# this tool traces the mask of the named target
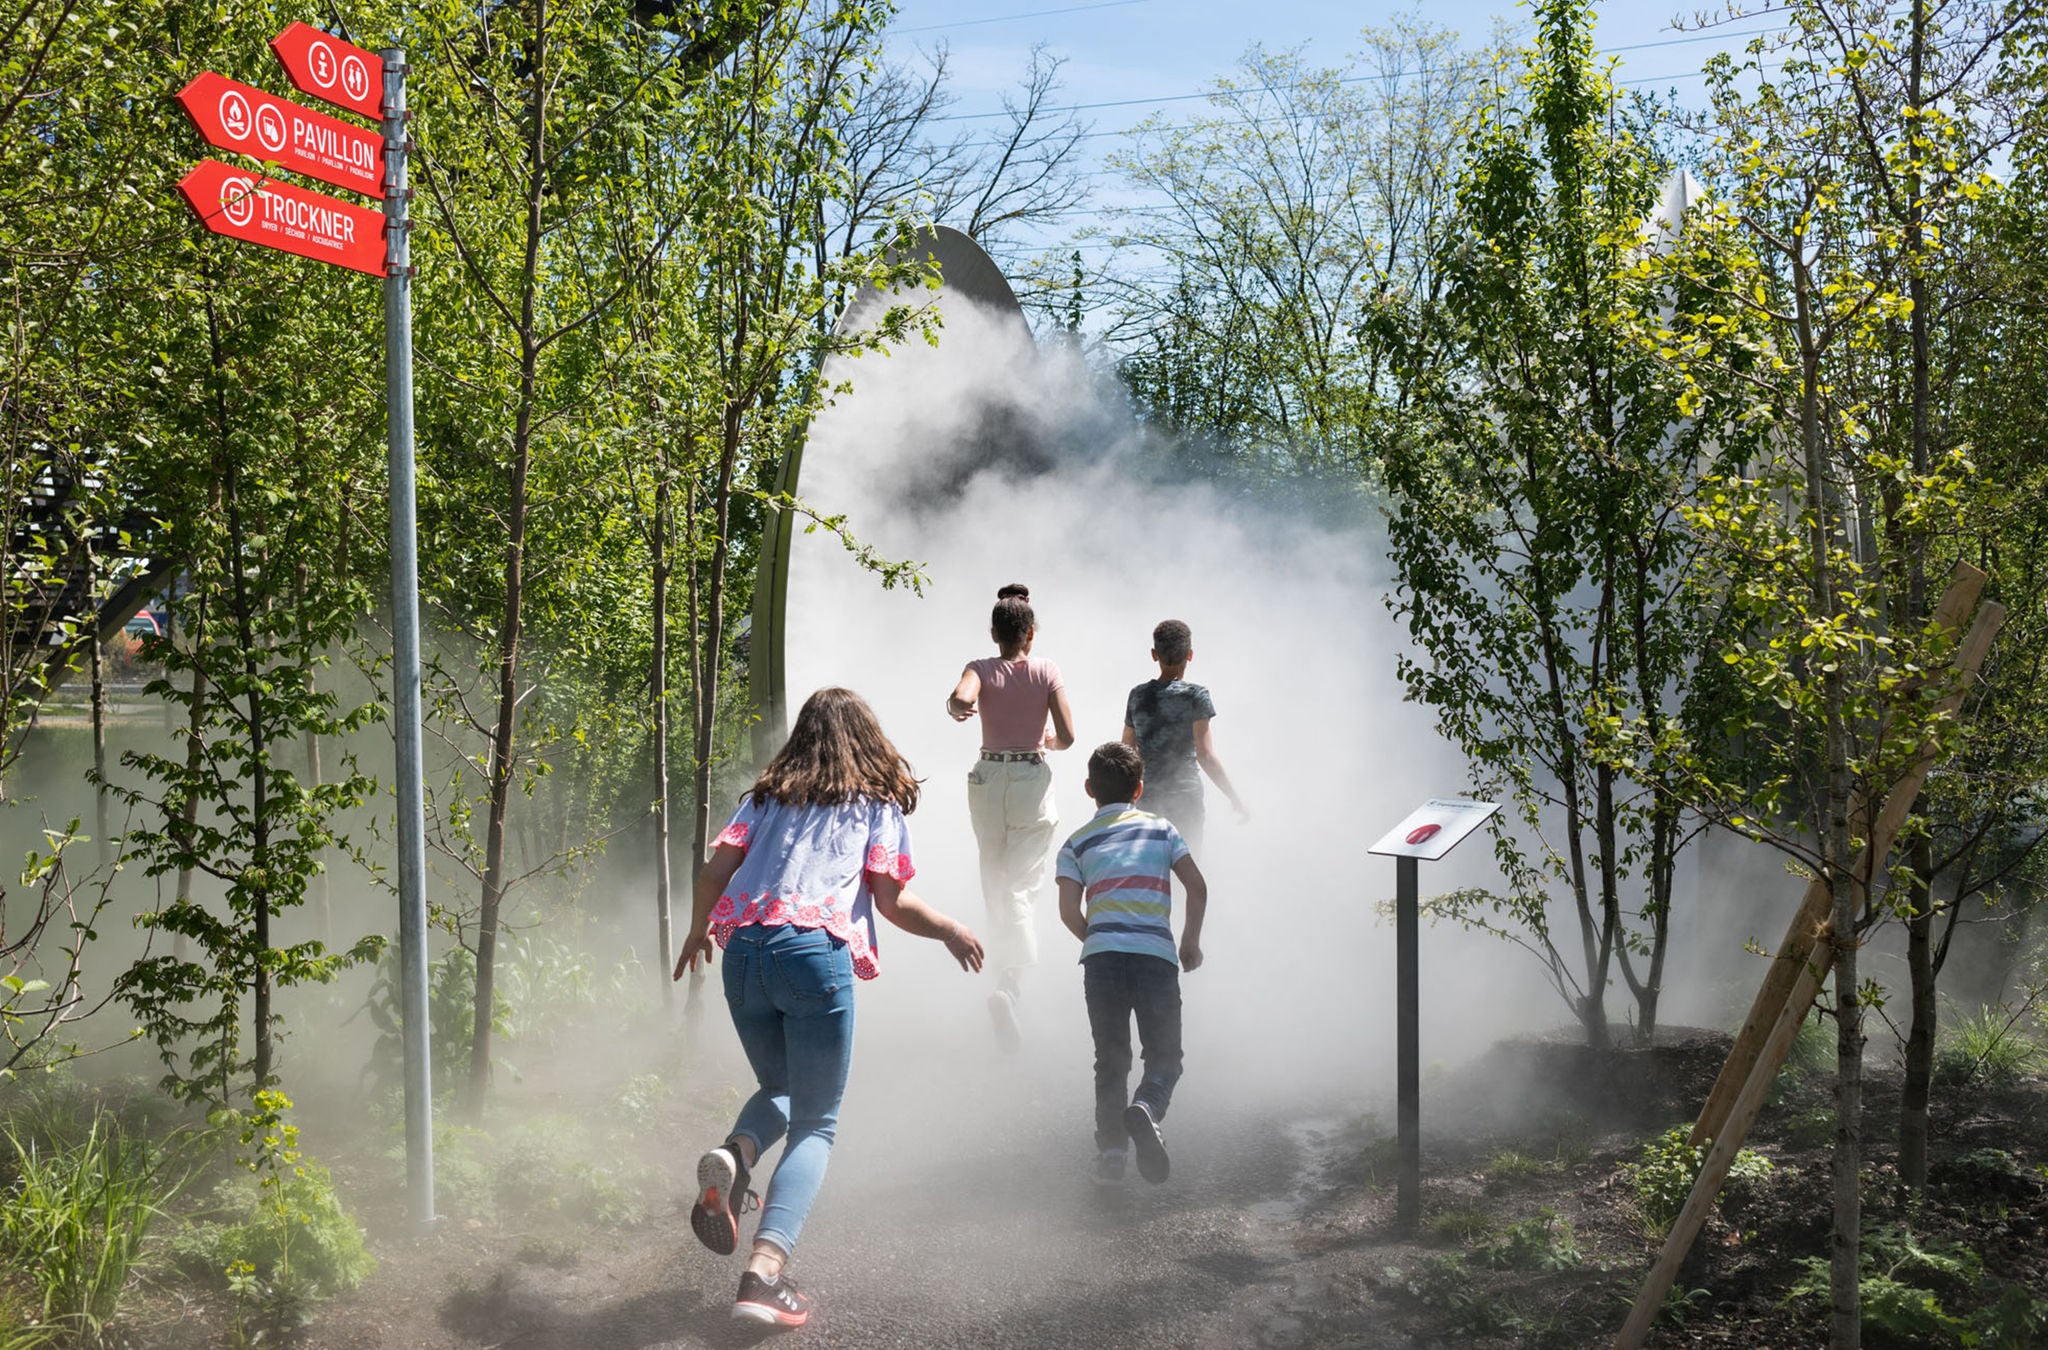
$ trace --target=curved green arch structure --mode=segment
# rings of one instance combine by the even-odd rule
[[[754,716],[752,742],[756,764],[765,764],[786,738],[789,712],[786,682],[786,626],[791,546],[800,524],[791,512],[770,508],[764,526],[755,585],[749,646],[748,686]],[[1010,284],[996,264],[966,233],[939,225],[921,236],[926,257],[937,264],[941,280],[937,302],[943,307],[947,296],[957,296],[1024,323],[1023,311]],[[836,331],[855,332],[878,316],[903,294],[872,289],[857,296],[840,317]],[[811,428],[807,427],[784,458],[773,488],[778,496],[797,496]],[[851,376],[855,358],[835,354],[826,359],[818,377],[828,386]]]

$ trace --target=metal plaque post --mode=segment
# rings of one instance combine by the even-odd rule
[[[1440,859],[1499,809],[1497,804],[1461,798],[1430,799],[1371,847],[1370,852],[1396,858],[1397,1036],[1397,1228],[1404,1233],[1414,1233],[1420,1222],[1421,1145],[1420,1134],[1419,976],[1419,861]]]
[[[1398,1156],[1397,1227],[1403,1232],[1414,1232],[1420,1217],[1419,1007],[1419,861],[1411,855],[1396,858],[1397,888],[1397,1142]]]
[[[398,47],[381,50],[384,83],[381,121],[387,177],[384,202],[387,269],[384,284],[393,633],[393,709],[396,747],[399,920],[408,1213],[416,1225],[435,1221],[432,1149],[430,1034],[426,942],[420,652],[417,571],[409,197],[405,50]]]

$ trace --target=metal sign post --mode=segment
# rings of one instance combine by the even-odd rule
[[[432,1106],[424,886],[424,842],[419,621],[418,617],[410,250],[406,70],[403,48],[382,50],[386,268],[384,290],[393,629],[393,692],[397,769],[397,823],[405,1121],[409,1213],[417,1225],[435,1220],[431,1122]]]
[[[1397,962],[1397,1147],[1398,1151],[1397,1228],[1406,1234],[1415,1231],[1420,1219],[1419,993],[1419,861],[1440,859],[1499,809],[1497,804],[1460,798],[1429,800],[1373,845],[1369,852],[1396,858]]]

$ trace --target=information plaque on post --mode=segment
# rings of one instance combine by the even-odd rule
[[[1370,848],[1372,854],[1395,857],[1397,874],[1397,1131],[1398,1157],[1397,1226],[1404,1232],[1414,1232],[1420,1217],[1419,1057],[1419,861],[1438,861],[1498,811],[1499,804],[1463,798],[1434,798],[1424,802]]]

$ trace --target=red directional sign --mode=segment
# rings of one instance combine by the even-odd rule
[[[337,186],[354,189],[380,199],[384,196],[384,151],[381,135],[208,71],[195,78],[177,97],[206,141],[217,148],[240,152]]]
[[[179,183],[180,190],[211,232],[381,277],[387,275],[383,216],[374,211],[281,182],[210,159],[200,161]]]
[[[270,45],[294,85],[302,92],[370,118],[382,117],[383,65],[379,55],[341,40],[301,22],[294,22],[273,39]]]

